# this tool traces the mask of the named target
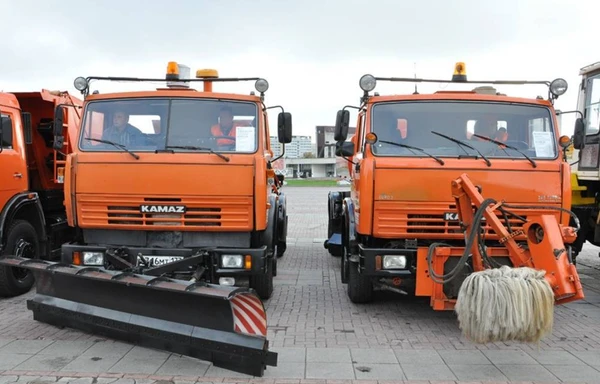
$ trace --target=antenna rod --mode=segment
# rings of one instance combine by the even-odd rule
[[[415,80],[417,79],[416,62],[414,62],[414,76]],[[414,86],[415,88],[415,90],[413,94],[418,94],[417,85],[416,81]]]

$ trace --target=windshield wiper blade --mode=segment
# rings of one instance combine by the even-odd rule
[[[434,159],[440,163],[442,165],[446,164],[445,163],[442,159],[427,152],[423,149],[418,147],[411,146],[406,144],[399,143],[383,140],[377,140],[380,142],[389,144],[409,149],[411,149],[419,151]]]
[[[451,141],[469,148],[475,150],[482,158],[486,163],[489,166],[491,166],[491,163],[489,159],[485,156],[476,148],[462,141],[446,135],[440,133],[435,131],[431,131],[431,134],[432,133],[445,138]]]
[[[128,149],[125,145],[106,140],[87,137],[84,139],[88,140],[102,143],[109,144],[121,149],[126,152],[130,154],[132,156],[137,160],[139,160],[140,156],[136,154]]]
[[[529,160],[534,168],[538,166],[537,165],[536,162],[519,149],[513,146],[508,145],[504,143],[488,137],[482,136],[477,134],[473,134],[473,136],[489,141],[503,147],[514,150],[518,152],[524,156],[527,160]]]
[[[208,151],[213,154],[214,154],[228,162],[230,161],[229,157],[214,151],[210,148],[206,147],[192,146],[179,146],[175,145],[175,146],[170,145],[165,147],[166,148],[184,149],[189,150],[197,150]]]

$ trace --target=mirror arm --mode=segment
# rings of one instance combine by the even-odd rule
[[[358,163],[345,156],[341,156],[343,159],[353,164],[353,165],[357,165]]]
[[[282,113],[286,113],[285,112],[284,108],[280,105],[273,106],[267,107],[263,102],[263,111],[265,111],[269,109],[278,108],[280,109]]]
[[[273,159],[271,159],[269,163],[272,163],[278,160],[284,156],[285,152],[285,146],[286,148],[285,144],[282,144],[282,153],[277,157]]]
[[[556,115],[558,116],[571,113],[578,113],[580,116],[582,120],[584,117],[582,112],[577,110],[572,110],[570,111],[557,111]]]

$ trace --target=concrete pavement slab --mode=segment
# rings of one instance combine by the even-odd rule
[[[467,381],[508,381],[507,377],[495,366],[491,364],[449,364],[449,368],[458,380]]]
[[[13,370],[17,365],[21,364],[30,358],[34,356],[33,354],[17,354],[9,352],[0,352],[0,370]]]

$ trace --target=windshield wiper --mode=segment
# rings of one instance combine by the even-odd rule
[[[485,156],[476,148],[464,142],[449,136],[440,133],[435,131],[431,131],[431,133],[432,133],[445,138],[451,141],[469,148],[475,150],[484,160],[488,166],[491,166],[491,163],[489,159]]]
[[[380,142],[389,144],[405,148],[419,151],[434,159],[440,163],[442,165],[446,164],[445,163],[442,159],[427,152],[424,149],[404,144],[383,140],[377,140]]]
[[[196,150],[209,151],[209,152],[218,156],[228,162],[231,160],[228,157],[214,151],[210,148],[206,147],[190,146],[172,146],[171,145],[164,147],[167,148],[183,149],[190,150]]]
[[[528,156],[523,152],[517,148],[506,144],[502,142],[498,141],[494,139],[476,134],[473,134],[473,136],[489,141],[503,147],[514,150],[518,152],[524,156],[527,160],[529,160],[534,168],[538,166],[537,165],[535,161]]]
[[[106,140],[93,138],[86,137],[85,139],[88,140],[102,143],[109,144],[121,149],[126,152],[130,154],[132,156],[137,160],[139,159],[139,156],[133,152],[128,149],[125,145]]]

